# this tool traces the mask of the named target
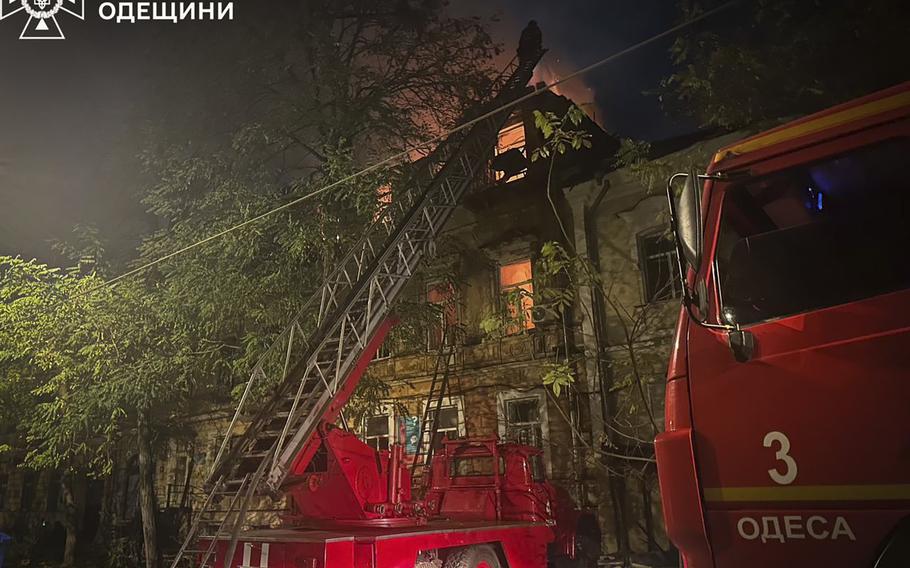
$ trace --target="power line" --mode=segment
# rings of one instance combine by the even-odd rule
[[[312,199],[330,190],[410,156],[412,151],[427,148],[500,112],[509,109],[542,93],[607,64],[628,54],[662,39],[731,7],[741,0],[730,0],[724,4],[685,21],[662,32],[593,63],[551,83],[535,89],[531,92],[473,119],[463,123],[391,156],[311,192],[202,239],[128,271],[101,284],[82,292],[79,296],[92,293],[102,288],[111,286],[116,283],[199,247],[305,201]]]

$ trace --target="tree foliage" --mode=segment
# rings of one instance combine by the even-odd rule
[[[574,104],[569,106],[564,116],[561,117],[550,111],[542,112],[538,110],[533,111],[535,126],[542,134],[544,143],[533,151],[531,157],[532,162],[542,159],[550,158],[554,154],[564,154],[568,149],[577,150],[584,148],[591,148],[591,134],[580,127],[585,116],[584,111]]]
[[[663,103],[670,112],[693,116],[702,126],[717,126],[731,129],[772,119],[809,113],[910,78],[910,63],[900,55],[906,51],[905,38],[910,22],[910,5],[900,0],[757,0],[739,3],[696,31],[679,36],[670,49],[676,70],[663,81],[659,91]],[[721,0],[680,0],[682,19],[688,19],[720,4]]]
[[[0,390],[4,416],[13,421],[28,444],[24,464],[35,469],[76,469],[97,475],[109,474],[114,450],[124,428],[131,428],[139,411],[158,413],[164,424],[181,409],[181,405],[204,381],[207,355],[198,343],[199,335],[192,322],[184,318],[179,306],[161,302],[161,297],[135,284],[101,289],[103,281],[95,275],[68,274],[33,261],[2,257],[0,261],[0,361],[6,374]]]

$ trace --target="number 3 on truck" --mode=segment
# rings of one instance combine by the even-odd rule
[[[795,480],[798,470],[796,461],[789,454],[790,446],[790,442],[787,436],[781,432],[777,431],[771,431],[764,436],[763,446],[770,449],[776,441],[779,445],[779,449],[776,451],[775,458],[783,463],[783,471],[780,471],[780,467],[768,470],[768,474],[774,482],[783,485],[789,485]]]

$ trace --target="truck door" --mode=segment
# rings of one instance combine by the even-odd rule
[[[711,207],[721,217],[706,234],[712,264],[708,280],[720,319],[737,324],[754,337],[755,349],[749,361],[737,362],[729,345],[727,332],[690,325],[689,366],[695,449],[710,539],[718,568],[772,566],[871,567],[877,548],[897,521],[910,513],[910,314],[910,216],[910,189],[905,168],[910,149],[906,125],[884,141],[873,133],[852,137],[800,157],[792,155],[754,167],[749,180],[716,186]]]

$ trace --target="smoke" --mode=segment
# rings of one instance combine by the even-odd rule
[[[594,89],[584,81],[584,77],[576,77],[562,84],[555,86],[550,89],[553,93],[566,97],[582,109],[596,123],[603,128],[603,122],[604,114],[596,102]],[[532,79],[533,84],[541,82],[551,84],[573,73],[578,67],[564,63],[559,57],[547,57],[554,52],[549,52],[535,69]]]

